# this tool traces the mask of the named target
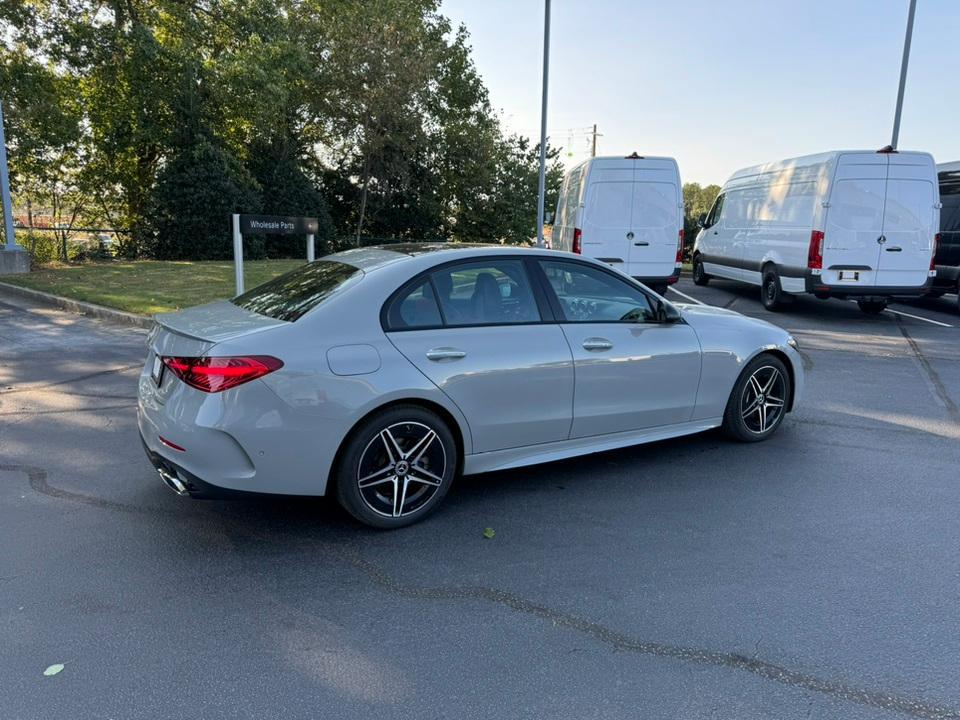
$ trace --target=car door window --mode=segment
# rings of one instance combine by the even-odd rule
[[[542,266],[559,303],[565,321],[590,323],[607,322],[657,322],[656,312],[648,296],[635,286],[600,269],[574,263],[565,262],[543,261]]]
[[[438,270],[431,275],[446,326],[497,325],[540,322],[541,318],[523,262],[519,260],[499,260],[458,264]]]
[[[441,327],[443,323],[439,308],[429,279],[424,281],[395,298],[391,304],[387,314],[389,329],[394,330],[437,327]]]

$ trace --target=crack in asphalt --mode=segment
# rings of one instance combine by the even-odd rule
[[[89,379],[105,375],[121,373],[134,369],[138,369],[142,367],[142,363],[136,363],[106,370],[103,370],[55,382],[43,384],[31,385],[9,389],[0,390],[0,395],[6,395],[34,391],[42,390]]]
[[[493,603],[590,637],[617,650],[701,665],[743,671],[765,680],[826,695],[872,708],[893,711],[924,720],[960,720],[960,710],[874,690],[866,690],[758,659],[760,638],[756,643],[754,656],[750,657],[737,653],[726,653],[697,648],[640,640],[596,622],[531,601],[513,593],[486,586],[429,586],[405,584],[362,556],[357,550],[330,543],[317,543],[334,556],[365,575],[377,586],[395,596],[420,600],[448,601],[453,600],[477,600]],[[57,488],[48,484],[46,470],[31,466],[0,464],[0,471],[22,472],[26,474],[33,489],[45,495],[104,509],[124,512],[180,515],[159,510],[143,508]]]
[[[483,586],[443,586],[431,587],[403,584],[357,553],[345,553],[342,548],[333,548],[337,554],[388,592],[403,597],[432,600],[483,600],[504,606],[521,613],[549,621],[554,625],[577,631],[618,650],[711,666],[745,671],[764,679],[793,687],[820,693],[873,708],[894,711],[925,720],[948,720],[960,718],[960,710],[895,695],[881,691],[865,690],[736,653],[724,653],[697,648],[642,641],[611,629],[601,624],[538,604],[511,593]]]
[[[930,362],[923,353],[918,344],[909,333],[899,316],[895,316],[899,330],[911,349],[915,358],[918,362],[935,395],[955,423],[960,424],[960,409],[950,396],[945,385]]]
[[[52,497],[99,508],[127,513],[146,514],[176,514],[157,509],[149,509],[105,499],[96,496],[66,490],[50,485],[47,480],[47,472],[41,468],[32,466],[8,464],[0,464],[0,471],[19,472],[26,475],[30,486],[35,492]]]
[[[107,410],[130,409],[131,405],[128,403],[121,405],[112,405],[88,408],[61,409],[55,410],[23,410],[4,412],[0,412],[0,416],[15,416],[22,415],[27,416],[65,414],[103,411]]]

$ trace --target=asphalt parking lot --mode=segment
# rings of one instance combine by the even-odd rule
[[[690,298],[770,320],[791,330],[799,340],[808,372],[806,397],[773,439],[757,445],[736,445],[713,433],[529,468],[466,478],[453,488],[440,512],[424,523],[391,534],[364,530],[326,500],[194,501],[179,499],[162,486],[141,451],[135,423],[135,390],[146,334],[0,297],[0,718],[453,718],[960,718],[960,322],[955,298],[893,306],[880,316],[864,316],[853,303],[800,298],[788,311],[771,316],[758,302],[759,291],[716,280],[702,289],[683,279],[678,290]],[[43,669],[64,662],[62,673],[44,678]]]

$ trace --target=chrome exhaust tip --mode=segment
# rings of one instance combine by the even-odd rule
[[[175,473],[171,473],[163,468],[158,468],[157,471],[165,485],[166,485],[177,494],[183,496],[188,495],[188,487]]]

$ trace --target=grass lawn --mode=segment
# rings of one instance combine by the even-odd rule
[[[50,265],[24,275],[5,275],[0,280],[8,283],[140,314],[148,314],[171,311],[216,300],[234,297],[234,267],[232,261],[178,262],[168,261],[119,261],[93,262],[77,265]],[[302,264],[303,260],[245,261],[245,287],[249,289]]]

